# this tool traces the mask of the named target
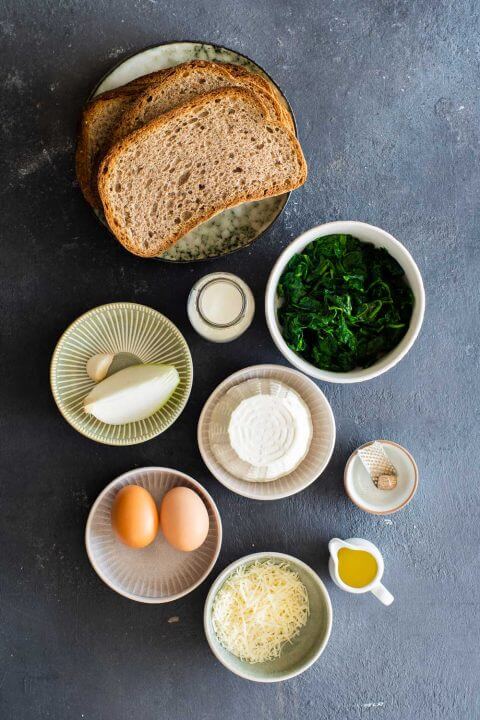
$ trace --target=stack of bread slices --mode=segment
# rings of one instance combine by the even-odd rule
[[[83,113],[76,157],[78,181],[85,197],[95,209],[102,210],[110,228],[119,241],[132,253],[145,257],[157,256],[173,245],[190,230],[218,213],[242,203],[283,194],[305,183],[307,170],[302,151],[295,134],[291,117],[284,105],[275,86],[263,77],[240,66],[206,61],[192,61],[175,67],[140,77],[121,87],[98,96],[87,105]]]

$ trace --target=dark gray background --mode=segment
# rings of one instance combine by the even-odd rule
[[[474,0],[338,1],[225,0],[218,2],[183,0],[27,2],[0,3],[2,61],[0,114],[4,166],[1,185],[2,357],[0,558],[1,562],[1,613],[0,718],[24,720],[47,718],[209,720],[224,719],[478,719],[479,642],[478,384],[479,254],[479,5]],[[177,39],[201,39],[223,44],[250,55],[276,78],[293,105],[310,171],[308,183],[294,194],[279,223],[249,249],[213,263],[174,267],[129,256],[96,220],[75,183],[73,160],[76,125],[82,102],[99,77],[122,58],[150,44]],[[196,423],[204,401],[217,384],[235,370],[257,362],[283,362],[265,328],[262,297],[269,271],[281,249],[308,227],[333,219],[358,219],[380,225],[398,237],[414,255],[423,274],[428,298],[425,326],[414,348],[398,367],[374,381],[352,386],[322,385],[337,419],[338,440],[330,467],[315,484],[298,496],[268,504],[235,496],[207,474],[196,446]],[[160,438],[133,448],[106,448],[83,438],[64,422],[51,399],[48,378],[50,356],[60,334],[78,315],[99,304],[123,299],[143,303],[161,310],[183,330],[193,354],[195,376],[192,397],[180,420]],[[82,541],[88,510],[100,490],[117,475],[133,467],[157,464],[179,468],[203,482],[217,502],[224,522],[224,545],[213,575],[191,595],[168,606],[142,606],[118,596],[101,583],[89,565]],[[319,662],[300,678],[272,687],[250,684],[227,672],[212,656],[203,637],[202,607],[211,580],[228,562],[255,549],[284,550],[310,563],[326,581],[333,602],[334,622],[330,643]],[[342,470],[349,453],[359,444],[381,436],[402,442],[416,456],[421,472],[420,488],[410,507],[389,518],[368,516],[353,506],[343,493]],[[210,344],[196,336],[188,324],[185,307],[189,287],[205,272],[222,269],[239,273],[252,287],[259,305],[254,325],[242,339],[224,347]],[[395,595],[394,605],[386,610],[373,597],[352,597],[335,588],[327,576],[327,539],[360,535],[376,542],[386,555],[385,583]]]

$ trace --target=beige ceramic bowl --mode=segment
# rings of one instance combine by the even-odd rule
[[[222,540],[222,525],[218,510],[210,494],[194,479],[179,471],[160,467],[146,467],[129,471],[113,481],[101,492],[91,509],[86,526],[85,540],[87,553],[92,566],[99,576],[111,589],[132,600],[147,603],[166,603],[177,599],[193,591],[210,573],[218,557]],[[201,547],[192,552],[182,552],[169,545],[163,536],[160,529],[154,541],[147,548],[137,549],[128,547],[118,540],[111,527],[111,508],[113,500],[120,489],[133,484],[143,487],[151,493],[158,507],[165,493],[173,487],[182,486],[190,488],[200,496],[206,506],[209,517],[209,529],[207,537]]]
[[[266,364],[248,367],[235,373],[222,382],[208,399],[201,413],[198,426],[198,443],[203,460],[214,476],[224,485],[234,492],[247,497],[260,500],[274,500],[290,496],[302,490],[315,481],[325,469],[331,457],[335,442],[335,423],[333,413],[326,397],[314,382],[298,371],[283,366]],[[282,382],[297,392],[308,406],[312,417],[313,431],[312,441],[307,455],[298,467],[291,473],[274,481],[264,482],[252,482],[239,479],[231,474],[218,463],[211,449],[209,438],[209,431],[213,410],[218,402],[231,387],[254,378],[270,378]]]

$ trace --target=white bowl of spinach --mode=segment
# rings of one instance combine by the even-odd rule
[[[338,221],[312,228],[291,243],[280,256],[271,272],[266,291],[266,314],[267,324],[275,344],[290,363],[307,374],[325,381],[347,383],[364,381],[384,373],[400,361],[412,346],[422,326],[425,304],[425,293],[419,269],[407,249],[390,234],[379,228],[357,221]]]

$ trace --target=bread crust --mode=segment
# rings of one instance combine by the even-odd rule
[[[270,91],[266,82],[260,77],[261,83],[248,71],[237,75],[232,74],[225,64],[203,61],[192,61],[175,66],[155,84],[148,84],[123,114],[121,119],[114,132],[112,140],[112,145],[125,137],[139,127],[138,122],[138,117],[157,92],[161,92],[167,86],[188,77],[191,72],[203,71],[208,74],[214,66],[216,73],[220,72],[227,81],[231,82],[233,86],[244,86],[249,87],[259,94],[267,109],[272,120],[283,123],[291,129],[293,125],[285,122],[281,106]],[[177,105],[184,104],[181,100]]]
[[[265,77],[258,73],[250,72],[245,66],[229,64],[229,72],[236,77],[242,77],[247,75],[251,77],[253,82],[257,84],[259,88],[264,89],[272,95],[274,102],[278,105],[283,122],[287,125],[292,132],[296,135],[295,126],[292,117],[289,111],[285,108],[283,99],[279,91],[272,81],[270,81]]]
[[[305,182],[307,175],[307,166],[300,146],[294,134],[282,124],[271,121],[265,106],[257,95],[250,90],[238,87],[227,87],[204,94],[185,104],[177,107],[161,115],[114,145],[101,162],[98,174],[98,187],[108,225],[121,244],[133,254],[143,257],[154,257],[165,251],[191,230],[209,219],[219,212],[243,203],[283,194],[300,186]],[[216,97],[237,97],[254,104],[264,117],[266,123],[273,127],[277,126],[287,135],[299,165],[298,177],[294,181],[276,185],[268,192],[248,192],[238,196],[234,202],[222,206],[215,213],[207,212],[199,218],[185,221],[179,230],[150,249],[146,250],[135,245],[121,227],[109,202],[108,182],[111,170],[110,165],[126,150],[163,125],[189,111],[199,109]]]
[[[268,80],[264,75],[250,70],[245,66],[227,62],[200,60],[192,60],[175,66],[158,71],[136,78],[125,85],[124,88],[133,87],[141,87],[146,88],[149,84],[161,82],[166,79],[169,74],[187,66],[193,68],[205,68],[209,66],[213,66],[220,67],[226,70],[234,77],[249,77],[261,90],[270,94],[273,102],[278,105],[279,118],[295,133],[295,125],[289,111],[285,108],[283,99],[279,91],[272,81]]]
[[[134,78],[133,80],[123,86],[125,88],[142,86],[144,87],[150,84],[162,81],[166,76],[172,72],[188,66],[194,68],[205,68],[209,66],[217,66],[228,69],[234,69],[238,67],[242,67],[231,63],[224,63],[219,61],[207,60],[201,60],[197,59],[195,60],[185,61],[174,66],[166,68]]]

